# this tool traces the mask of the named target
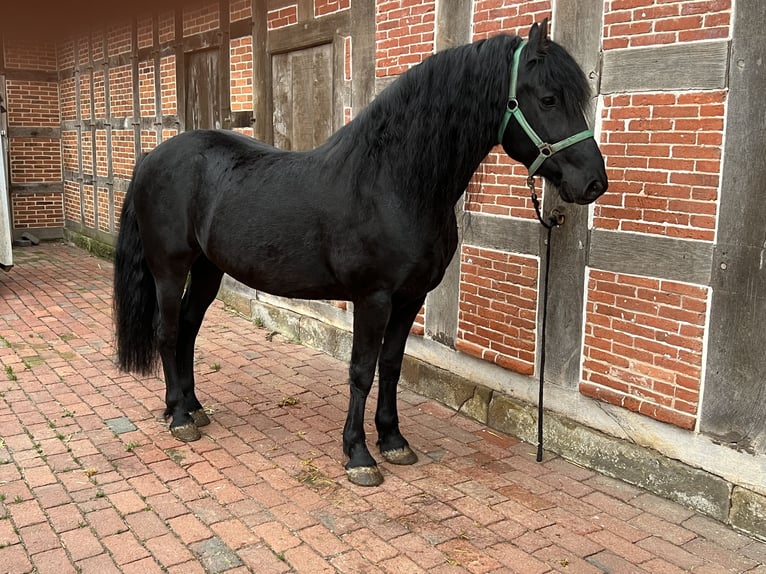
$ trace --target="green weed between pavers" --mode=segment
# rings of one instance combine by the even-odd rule
[[[5,367],[5,372],[9,380],[14,381],[14,382],[18,380],[18,378],[14,371],[12,366],[8,365],[6,366]]]

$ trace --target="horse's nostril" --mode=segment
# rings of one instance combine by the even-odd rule
[[[602,194],[606,190],[606,186],[602,181],[598,180],[594,180],[588,187],[588,191],[591,196],[598,196]]]

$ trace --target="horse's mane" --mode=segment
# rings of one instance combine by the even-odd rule
[[[457,197],[462,193],[473,171],[494,144],[507,98],[513,54],[521,41],[519,36],[499,35],[488,39],[438,52],[404,73],[377,97],[355,119],[332,135],[322,148],[337,159],[357,161],[356,170],[360,182],[375,176],[380,169],[404,176],[407,193],[420,193],[431,197],[437,189]],[[590,88],[581,70],[563,48],[548,40],[545,54],[524,54],[524,72],[533,81],[561,87],[568,112],[579,113],[588,106]]]

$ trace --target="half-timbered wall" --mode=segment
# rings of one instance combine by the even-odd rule
[[[209,0],[145,14],[102,21],[55,44],[3,42],[0,60],[0,94],[7,100],[15,232],[27,229],[114,244],[122,201],[136,156],[186,128],[209,127],[231,128],[293,150],[312,147],[350,119],[397,76],[438,50],[503,32],[525,34],[532,22],[552,16],[554,37],[572,51],[591,81],[594,97],[589,116],[607,163],[610,191],[589,208],[564,204],[551,188],[544,191],[545,210],[559,209],[567,222],[552,235],[549,318],[546,343],[550,447],[574,459],[684,501],[713,516],[765,535],[748,521],[766,524],[766,360],[764,238],[766,156],[763,152],[765,14],[759,3],[742,0],[453,0]],[[532,439],[542,329],[540,311],[546,235],[535,219],[522,168],[495,149],[481,166],[458,206],[461,244],[442,284],[430,294],[414,326],[404,370],[406,384],[492,426]],[[227,278],[221,297],[240,310],[303,341],[346,356],[353,310],[344,303],[290,301],[251,291]],[[670,478],[643,472],[639,449],[658,454]],[[691,468],[703,469],[704,481],[683,484]]]

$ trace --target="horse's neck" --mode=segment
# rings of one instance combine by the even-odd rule
[[[432,190],[420,189],[433,197],[432,201],[452,208],[465,190],[471,178],[483,160],[495,144],[497,130],[502,117],[505,95],[500,87],[494,90],[475,81],[475,73],[449,74],[443,80],[450,80],[447,86],[435,73],[430,79],[428,88],[433,94],[425,93],[425,100],[436,102],[433,106],[413,104],[413,110],[404,110],[403,117],[413,119],[406,124],[406,141],[404,146],[411,151],[403,160],[410,173],[424,174],[420,179],[421,187],[432,186]],[[417,114],[422,114],[418,121],[413,118]]]

